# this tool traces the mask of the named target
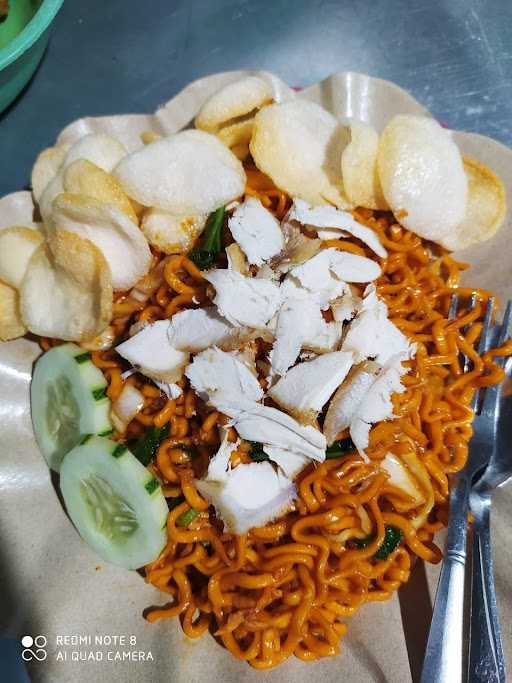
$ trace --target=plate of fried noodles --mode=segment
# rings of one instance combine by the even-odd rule
[[[217,74],[191,84],[152,115],[132,114],[76,120],[34,160],[30,189],[0,198],[0,378],[3,397],[1,462],[7,632],[16,637],[39,633],[47,639],[46,661],[31,665],[37,680],[183,681],[318,677],[327,680],[408,680],[408,624],[401,622],[397,593],[413,573],[441,563],[451,476],[464,466],[472,433],[471,399],[476,389],[501,382],[504,373],[495,359],[512,354],[511,344],[477,353],[485,308],[493,296],[496,313],[509,293],[511,151],[477,134],[450,131],[397,85],[357,73],[340,73],[298,92],[270,73],[253,71]],[[499,493],[496,518],[498,599],[502,610],[508,609],[506,528],[510,518],[509,491]],[[448,314],[454,293],[461,303],[455,318]]]

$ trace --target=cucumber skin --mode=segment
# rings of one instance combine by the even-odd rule
[[[66,343],[52,349],[40,356],[36,362],[31,384],[31,403],[33,428],[37,443],[50,468],[59,472],[62,456],[56,456],[54,446],[48,436],[44,424],[44,418],[35,407],[44,399],[42,395],[46,390],[46,381],[39,375],[48,371],[47,366],[51,358],[57,354],[65,356],[74,361],[73,365],[67,365],[70,372],[76,371],[81,385],[89,389],[94,409],[89,416],[80,415],[80,433],[77,437],[76,444],[89,434],[97,434],[108,435],[112,433],[112,424],[110,418],[111,403],[105,392],[108,385],[102,372],[91,362],[91,354],[73,343]],[[59,359],[64,373],[65,360]]]
[[[103,437],[91,436],[85,444],[76,446],[64,457],[61,468],[60,487],[68,513],[75,527],[82,538],[103,560],[124,568],[135,570],[157,558],[167,542],[166,522],[169,510],[160,485],[151,472],[144,467],[126,447]],[[104,539],[99,538],[83,513],[79,492],[80,480],[91,474],[104,475],[111,485],[113,476],[118,489],[118,494],[129,502],[136,501],[131,507],[145,515],[145,524],[152,527],[149,531],[141,526],[141,541],[137,546],[145,544],[147,548],[137,547],[131,554],[129,549],[126,554],[131,557],[118,557],[119,553],[108,546]]]

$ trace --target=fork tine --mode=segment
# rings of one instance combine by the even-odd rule
[[[496,385],[490,387],[481,389],[476,392],[471,405],[472,409],[476,411],[478,404],[479,396],[483,393],[483,398],[481,402],[481,413],[485,413],[494,416],[500,390],[500,385]],[[508,336],[508,331],[512,314],[512,303],[510,300],[507,305],[496,342],[496,346],[501,346],[506,340]],[[486,340],[481,350],[482,342],[484,336],[485,320],[478,351],[482,353],[486,351],[488,346],[488,340]],[[505,358],[496,358],[494,361],[501,365],[505,362]],[[491,337],[488,327],[485,337]],[[486,310],[486,321],[488,316],[489,310]]]
[[[465,373],[469,371],[469,366],[470,362],[468,357],[465,355],[463,355],[463,372]],[[471,297],[469,306],[469,310],[473,310],[475,308],[477,301],[477,297],[474,293]],[[468,328],[466,326],[463,331],[465,332]]]
[[[495,297],[490,297],[488,301],[485,314],[481,333],[478,348],[478,352],[481,356],[487,349],[490,341],[491,335],[490,333],[491,329],[491,324],[495,301]]]
[[[494,297],[490,297],[488,300],[485,314],[478,347],[478,353],[481,355],[488,349],[492,334],[491,323],[495,300]],[[472,410],[476,412],[478,407],[481,394],[481,390],[477,389],[474,394],[471,404]],[[488,399],[491,399],[490,394]]]
[[[455,319],[457,311],[458,305],[458,295],[455,293],[453,293],[450,300],[450,303],[448,315],[448,319],[451,320]]]
[[[509,335],[509,331],[510,323],[512,315],[512,302],[510,299],[507,304],[503,318],[501,327],[498,339],[498,346],[503,345],[507,339]]]

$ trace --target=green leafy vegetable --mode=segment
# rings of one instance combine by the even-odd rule
[[[379,560],[385,560],[398,546],[401,542],[403,537],[403,532],[398,528],[390,526],[386,526],[384,540],[374,557]]]
[[[263,445],[258,442],[251,442],[250,458],[255,462],[260,462],[269,460],[269,456],[263,451]]]
[[[374,558],[378,560],[385,560],[398,546],[402,542],[403,534],[401,530],[395,527],[386,525],[384,539],[380,547],[374,555]],[[361,539],[353,539],[353,543],[359,548],[365,548],[374,540],[375,536],[373,534]]]
[[[178,517],[176,521],[176,525],[180,527],[188,527],[199,514],[198,510],[191,508],[183,513]]]
[[[349,437],[344,439],[336,441],[330,446],[326,450],[326,459],[332,459],[342,457],[355,450],[356,448],[351,438]]]
[[[162,427],[151,427],[137,442],[133,449],[133,453],[140,462],[146,467],[154,458],[161,443],[169,434],[169,423],[164,426]]]
[[[188,256],[200,270],[208,269],[215,261],[222,248],[222,228],[224,223],[225,211],[225,207],[221,207],[209,215],[201,247],[196,248],[191,251]]]

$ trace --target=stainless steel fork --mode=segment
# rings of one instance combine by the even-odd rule
[[[487,467],[482,475],[472,488],[470,496],[470,507],[474,516],[473,531],[470,641],[468,664],[468,680],[472,682],[493,683],[506,683],[506,674],[494,585],[490,530],[490,517],[491,497],[494,489],[505,483],[512,475],[512,455],[510,448],[512,433],[512,397],[508,394],[512,365],[511,361],[497,361],[506,367],[507,373],[504,385],[490,387],[485,393],[480,413],[478,419],[489,423],[493,421],[497,424],[492,431],[496,433],[497,439]],[[512,306],[510,301],[505,312],[501,329],[496,330],[492,344],[499,347],[507,340],[512,310]],[[494,410],[497,403],[500,410]]]
[[[422,672],[421,683],[460,683],[462,677],[463,643],[464,588],[467,536],[467,522],[471,484],[476,474],[487,465],[495,440],[495,420],[490,424],[484,423],[477,417],[473,425],[474,432],[469,447],[468,459],[464,468],[451,479],[450,513],[445,554],[437,589],[431,625]],[[482,353],[489,345],[491,337],[491,323],[494,301],[489,298],[479,343],[478,352]],[[451,303],[449,317],[454,318],[458,305],[457,297],[453,295]],[[478,392],[476,392],[472,406],[474,410],[477,405]]]

